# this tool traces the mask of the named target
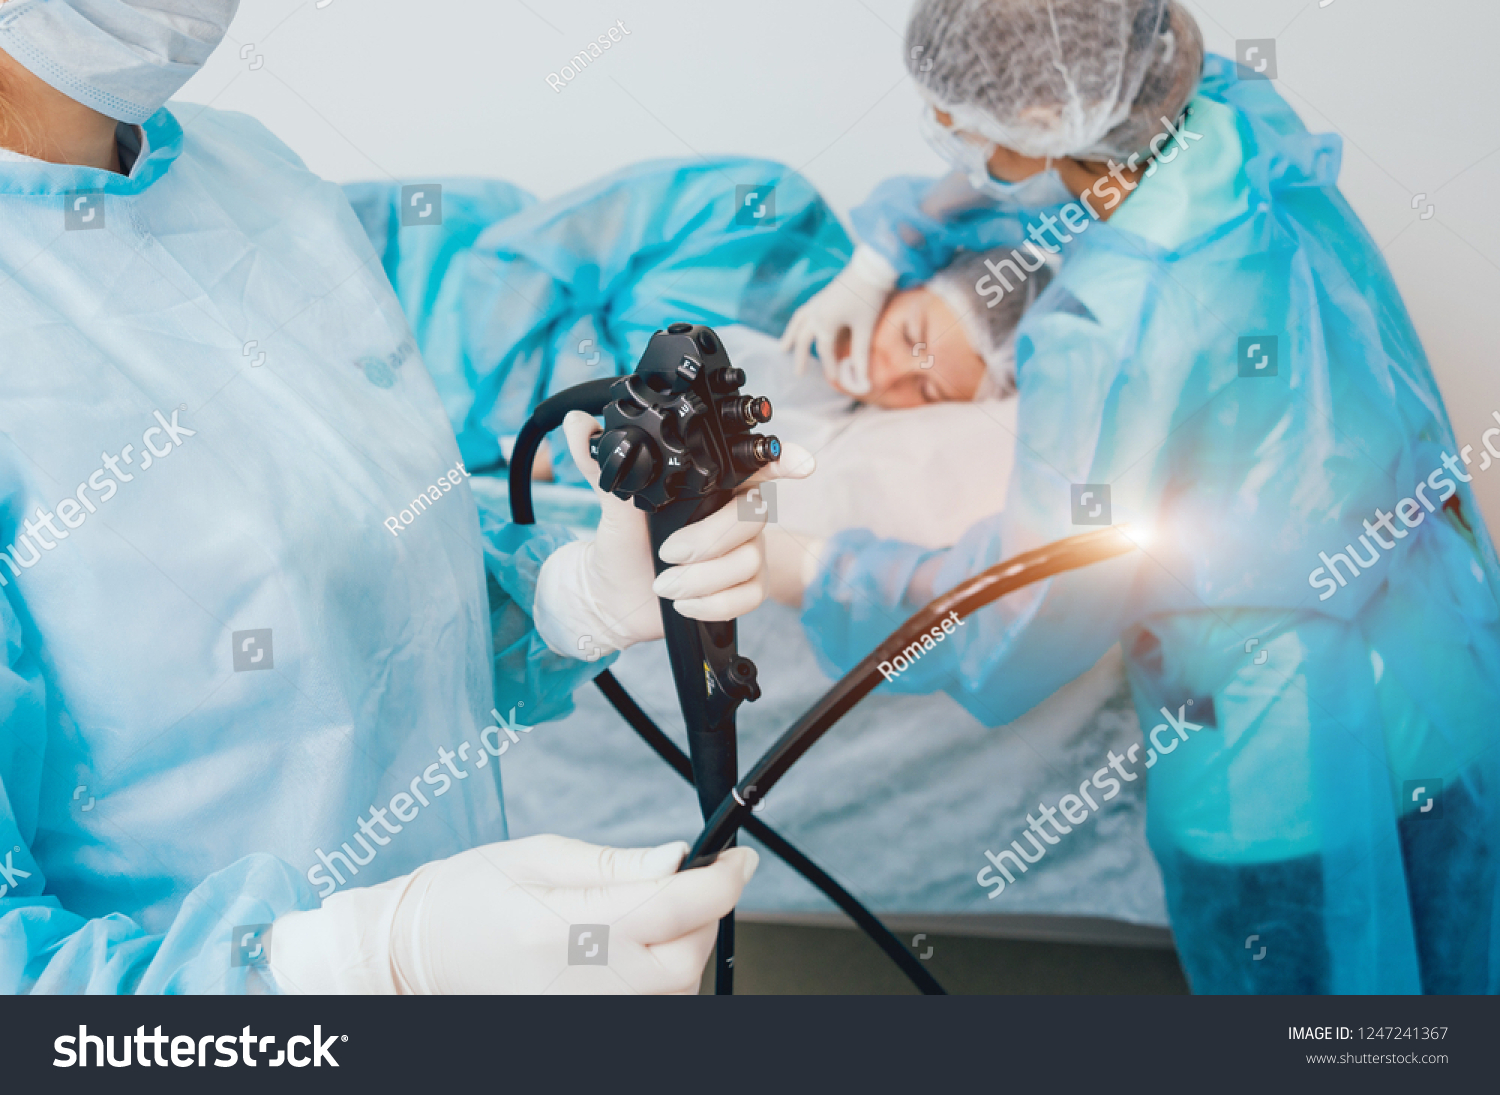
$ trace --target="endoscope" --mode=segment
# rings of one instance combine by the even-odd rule
[[[735,622],[706,623],[679,616],[670,601],[661,600],[665,640],[690,745],[687,757],[632,699],[608,669],[595,678],[596,685],[624,719],[676,771],[694,784],[706,825],[683,864],[684,870],[711,864],[743,827],[846,912],[925,994],[943,994],[943,988],[875,915],[825,872],[751,812],[793,763],[882,680],[878,667],[951,612],[963,617],[1001,596],[1042,579],[1134,550],[1137,544],[1117,525],[1062,540],[1003,562],[959,584],[911,617],[789,728],[743,779],[739,778],[735,716],[740,704],[760,697],[755,664],[738,653]],[[633,374],[579,384],[541,402],[519,435],[509,465],[509,497],[515,524],[534,523],[530,472],[542,440],[574,409],[604,418],[604,430],[590,442],[590,454],[600,465],[600,486],[645,511],[657,573],[667,568],[656,553],[669,535],[729,503],[753,473],[781,456],[779,440],[753,431],[770,420],[773,408],[765,398],[741,394],[747,375],[732,365],[717,334],[707,326],[678,322],[653,334]],[[734,931],[732,912],[720,924],[716,957],[716,993],[732,994]]]

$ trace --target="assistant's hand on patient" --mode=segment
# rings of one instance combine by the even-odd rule
[[[804,372],[815,345],[827,380],[847,392],[857,395],[869,391],[869,357],[872,337],[883,306],[897,283],[897,272],[878,252],[859,244],[845,270],[794,313],[782,337],[782,350],[793,354],[798,374]]]
[[[599,489],[599,467],[588,451],[588,440],[601,429],[591,416],[573,411],[563,425],[572,456],[594,490],[603,514],[594,540],[566,544],[546,561],[539,577],[534,618],[539,633],[555,653],[592,658],[640,642],[663,637],[659,598],[670,600],[681,615],[705,621],[730,620],[749,613],[765,599],[768,591],[762,514],[742,514],[735,501],[672,535],[661,547],[661,558],[672,566],[657,577],[652,560],[646,514],[632,504]],[[782,459],[763,468],[740,488],[742,492],[759,483],[780,478],[804,478],[814,470],[813,457],[799,446],[784,443]]]
[[[732,909],[759,862],[755,851],[745,848],[728,849],[709,867],[675,873],[689,847],[681,841],[650,849],[616,849],[549,835],[477,847],[378,886],[347,890],[329,897],[320,909],[283,915],[273,926],[270,965],[279,987],[286,992],[309,994],[350,993],[469,994],[518,993],[602,994],[611,993],[693,994],[714,943],[718,920]],[[608,958],[606,964],[573,963],[571,927],[596,924],[589,945]]]
[[[834,386],[863,402],[892,410],[942,402],[969,402],[976,398],[986,375],[986,362],[971,342],[964,323],[942,298],[924,288],[898,291],[888,300],[876,323],[869,351],[868,390],[863,393],[849,389],[836,379]]]

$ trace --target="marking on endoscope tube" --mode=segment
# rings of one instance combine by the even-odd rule
[[[732,796],[739,805],[743,807],[750,805],[746,800],[740,797],[737,787],[732,787],[731,792]],[[766,800],[762,799],[752,806],[750,806],[752,812],[759,813],[764,809]],[[756,790],[756,786],[752,784],[747,789],[747,794],[754,794]]]

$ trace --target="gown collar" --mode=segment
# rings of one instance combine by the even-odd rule
[[[54,164],[0,149],[0,194],[29,195],[60,195],[82,191],[126,195],[141,194],[165,174],[182,151],[183,129],[169,108],[163,107],[143,124],[145,154],[138,157],[128,176],[97,168]]]

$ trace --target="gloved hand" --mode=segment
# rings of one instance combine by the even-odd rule
[[[545,561],[539,576],[533,618],[542,640],[557,654],[591,660],[638,642],[662,638],[663,628],[658,597],[670,600],[681,615],[705,621],[730,620],[746,614],[763,602],[767,592],[761,515],[742,516],[735,501],[670,536],[661,546],[661,559],[675,565],[656,577],[652,560],[646,514],[630,503],[599,489],[599,467],[588,451],[589,439],[602,428],[587,414],[573,411],[562,424],[574,460],[594,490],[603,514],[594,540],[568,543]],[[742,494],[758,484],[779,478],[804,478],[814,470],[813,457],[798,445],[784,443],[780,460],[763,468],[740,488]]]
[[[805,372],[811,350],[815,343],[826,379],[850,394],[859,395],[870,391],[869,354],[873,333],[879,316],[898,279],[898,273],[884,257],[866,245],[859,244],[845,270],[794,313],[784,333],[781,345],[785,352],[793,353],[798,374]],[[839,333],[849,331],[849,355],[838,358]]]
[[[765,534],[766,554],[769,594],[772,599],[793,608],[801,609],[806,588],[813,582],[820,568],[827,549],[827,539],[795,533],[779,526],[767,528]]]
[[[721,917],[731,910],[759,862],[754,850],[729,848],[710,867],[675,873],[689,847],[680,841],[652,849],[615,849],[550,835],[480,846],[377,886],[345,890],[328,897],[319,909],[283,915],[272,925],[268,965],[282,991],[301,994],[696,993]]]

